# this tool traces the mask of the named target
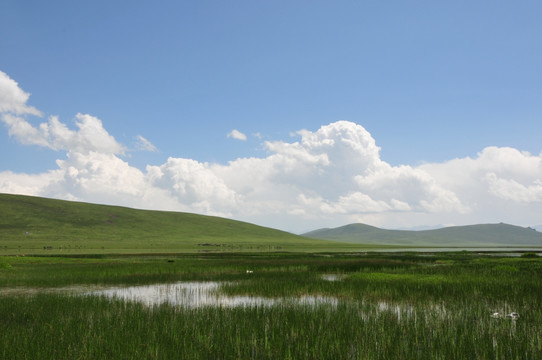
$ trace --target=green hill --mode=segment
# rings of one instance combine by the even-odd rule
[[[414,231],[382,229],[364,224],[353,224],[331,229],[323,229],[312,231],[302,235],[311,238],[353,243],[412,246],[447,246],[476,247],[523,246],[529,246],[542,247],[542,234],[531,228],[525,228],[501,223],[499,224],[486,224],[449,227],[433,230]]]
[[[0,254],[72,253],[133,253],[237,251],[309,251],[338,247],[335,243],[307,238],[282,231],[224,218],[176,212],[138,210],[124,207],[100,205],[17,195],[0,194]]]
[[[398,246],[537,246],[542,247],[542,234],[532,229],[503,224],[493,224],[452,227],[435,230],[417,231],[386,230],[363,224],[352,224],[333,229],[321,229],[299,236],[287,232],[223,218],[188,213],[140,210],[129,208],[50,199],[20,195],[0,194],[0,255],[18,254],[151,253],[194,252],[281,251],[349,251],[389,245]]]

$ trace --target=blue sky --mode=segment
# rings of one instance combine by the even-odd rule
[[[0,191],[149,208],[189,211],[232,217],[292,231],[363,221],[379,226],[398,227],[504,221],[527,226],[542,223],[531,213],[542,209],[542,141],[542,43],[542,2],[436,1],[226,1],[96,1],[90,2],[5,0],[0,5],[0,70],[4,75],[2,122],[0,129]],[[369,147],[372,140],[380,151],[364,151],[360,146],[324,148],[317,147],[329,140],[337,144],[347,139]],[[118,169],[125,166],[127,173],[112,175],[111,171],[91,175],[83,169]],[[142,177],[137,185],[111,181],[106,173],[118,180],[123,176]],[[52,132],[51,116],[70,131]],[[41,124],[49,124],[50,131],[34,142]],[[472,174],[460,184],[451,181],[458,172]],[[238,164],[251,158],[259,161],[247,168]],[[353,164],[349,157],[367,157],[373,159]],[[308,166],[303,173],[290,173],[292,162],[297,170]],[[140,189],[112,197],[130,186]],[[265,173],[258,186],[249,183]],[[110,156],[102,158],[90,157],[90,152]],[[529,169],[516,169],[524,159]],[[234,130],[246,138],[227,136]],[[372,180],[389,185],[381,190]],[[94,129],[84,132],[78,123]],[[239,179],[230,173],[244,173]],[[340,185],[344,191],[330,191]],[[95,145],[104,141],[111,147]]]

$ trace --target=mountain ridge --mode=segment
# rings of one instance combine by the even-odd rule
[[[526,228],[514,225],[501,223],[491,224],[479,224],[459,226],[453,226],[427,230],[388,230],[361,223],[355,223],[333,228],[318,229],[300,235],[317,239],[354,243],[390,245],[421,246],[542,246],[542,234],[531,227]]]

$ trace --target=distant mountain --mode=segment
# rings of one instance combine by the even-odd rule
[[[357,223],[340,227],[315,230],[301,235],[310,238],[362,244],[396,245],[413,246],[533,246],[542,246],[542,234],[534,229],[521,227],[502,223],[447,227],[438,229],[417,231],[407,230],[387,230],[364,224]]]

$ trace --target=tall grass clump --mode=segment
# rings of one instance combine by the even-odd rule
[[[181,309],[166,305],[150,309],[138,303],[125,302],[96,297],[66,297],[55,295],[42,295],[30,298],[0,298],[0,357],[7,359],[30,358],[35,359],[68,358],[87,359],[104,358],[127,359],[139,358],[162,359],[206,359],[210,358],[231,359],[249,358],[266,359],[320,359],[324,358],[345,359],[454,359],[458,358],[539,359],[542,334],[536,322],[541,320],[541,313],[533,314],[521,320],[493,319],[478,307],[444,314],[439,310],[416,307],[412,309],[382,309],[375,305],[341,304],[335,307],[326,305],[313,307],[299,305],[243,308],[210,307],[195,309]]]

